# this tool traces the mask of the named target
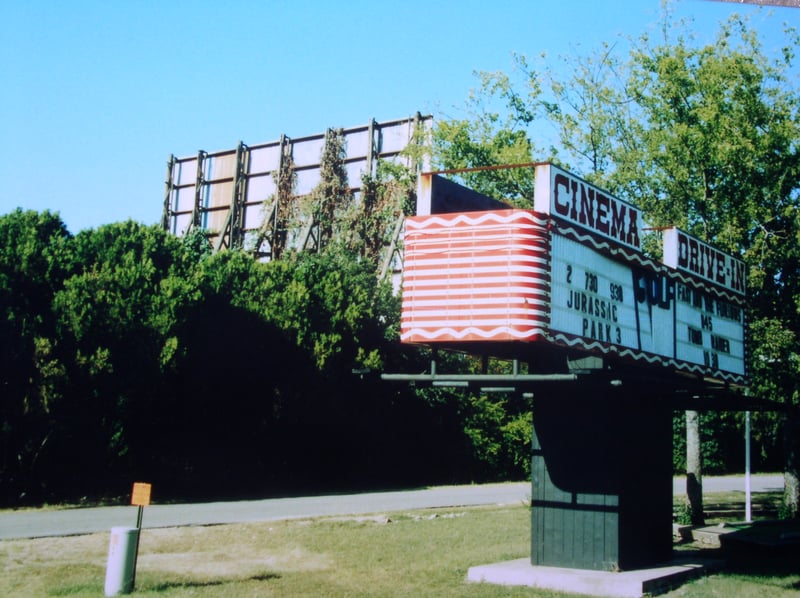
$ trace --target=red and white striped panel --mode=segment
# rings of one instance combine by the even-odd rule
[[[547,216],[526,210],[501,210],[497,211],[442,214],[412,217],[406,220],[402,297],[401,341],[412,343],[471,341],[530,340],[546,333],[549,321],[550,265],[550,246]]]

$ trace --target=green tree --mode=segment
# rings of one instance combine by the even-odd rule
[[[371,266],[343,250],[332,249],[319,254],[300,254],[264,265],[264,276],[254,279],[242,289],[239,300],[249,308],[258,312],[268,321],[292,336],[298,346],[309,352],[320,371],[349,371],[354,367],[381,368],[381,352],[386,339],[386,331],[394,317],[387,318],[380,311],[390,303],[391,288],[378,282]]]
[[[555,127],[558,144],[553,150],[553,155],[558,157],[566,167],[580,170],[589,181],[601,184],[607,183],[607,176],[619,168],[612,151],[619,144],[630,144],[635,140],[625,135],[636,112],[636,105],[630,103],[623,78],[628,70],[615,53],[616,44],[604,43],[597,51],[587,56],[577,55],[559,59],[568,74],[567,80],[562,80],[553,68],[546,68],[542,74],[532,69],[524,57],[518,55],[517,62],[529,79],[541,78],[548,83],[549,94],[542,94],[541,105],[547,119]]]
[[[290,439],[281,432],[282,415],[306,381],[313,377],[306,357],[283,331],[265,321],[259,307],[262,297],[249,294],[259,288],[257,281],[265,277],[266,266],[243,249],[218,252],[201,260],[190,274],[198,297],[182,307],[172,332],[178,349],[173,366],[161,376],[164,390],[157,408],[158,417],[150,422],[149,429],[159,438],[149,449],[159,455],[155,469],[163,492],[176,496],[190,497],[225,498],[263,492],[279,483],[282,460],[291,449]]]
[[[58,216],[48,212],[38,213],[18,209],[0,218],[0,353],[4,357],[0,361],[0,447],[0,485],[4,489],[0,500],[13,502],[23,494],[36,495],[46,483],[41,464],[50,448],[56,423],[52,414],[62,400],[67,380],[63,362],[56,350],[56,327],[51,302],[71,268],[69,249],[71,236]]]
[[[421,368],[418,353],[399,344],[399,299],[375,275],[375,265],[339,242],[328,244],[318,253],[289,254],[285,259],[262,263],[240,249],[213,253],[202,230],[179,239],[158,229],[130,222],[112,224],[70,236],[57,216],[19,212],[0,218],[0,290],[3,300],[2,341],[10,360],[1,364],[5,390],[2,405],[2,501],[10,503],[120,495],[128,490],[132,479],[150,479],[164,498],[219,498],[303,488],[315,489],[472,479],[488,451],[468,453],[460,449],[470,441],[458,412],[473,422],[491,419],[488,405],[470,408],[455,401],[442,402],[407,388],[388,388],[376,376],[352,372]],[[503,416],[505,408],[486,438],[517,437],[526,422]],[[514,457],[502,453],[503,468]]]
[[[800,156],[797,140],[800,136],[800,94],[789,85],[788,75],[797,39],[792,33],[782,56],[773,63],[765,55],[756,33],[736,16],[722,26],[715,43],[699,48],[691,47],[682,36],[657,44],[644,44],[633,53],[628,92],[642,113],[620,137],[639,140],[635,147],[620,143],[611,151],[618,168],[610,177],[613,186],[637,200],[654,226],[675,225],[742,258],[749,266],[748,287],[749,301],[748,320],[753,339],[750,364],[753,386],[759,396],[797,406],[799,385],[784,375],[782,389],[767,389],[764,385],[763,351],[776,339],[758,335],[768,323],[774,323],[783,337],[798,329],[800,288],[796,281],[800,256],[796,244],[784,244],[800,235]],[[797,462],[792,449],[787,454],[786,501],[797,514]],[[777,367],[798,373],[800,346],[797,339],[782,344],[787,362]]]
[[[467,117],[459,119],[442,120],[436,124],[433,140],[433,156],[438,168],[445,170],[466,170],[455,177],[468,187],[486,195],[523,207],[531,207],[534,185],[532,169],[484,169],[488,167],[530,162],[537,149],[529,134],[529,127],[535,122],[538,112],[537,101],[541,90],[535,77],[526,81],[526,94],[519,93],[508,76],[501,72],[482,72],[478,74],[481,85],[471,92],[467,105]],[[476,167],[484,170],[469,171]]]
[[[518,480],[530,475],[530,447],[532,432],[532,405],[516,396],[477,394],[467,394],[460,400],[460,414],[467,445],[472,454],[473,468],[471,481],[495,480],[497,479]]]
[[[126,475],[149,458],[148,448],[155,437],[151,424],[162,407],[160,400],[168,400],[163,383],[165,374],[173,369],[182,349],[174,331],[186,305],[196,300],[197,294],[192,284],[190,252],[186,251],[180,240],[156,227],[148,227],[129,221],[80,232],[73,240],[73,251],[80,270],[66,280],[52,301],[60,328],[62,352],[71,356],[66,365],[70,381],[70,400],[60,415],[69,425],[68,435],[61,439],[62,458],[68,456],[73,460],[72,478],[62,481],[66,486],[82,484],[89,488],[103,476]]]

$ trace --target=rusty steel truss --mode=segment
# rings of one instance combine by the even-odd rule
[[[287,235],[278,218],[280,174],[288,160],[295,180],[292,201],[297,201],[311,193],[320,181],[320,160],[329,132],[294,139],[284,135],[275,141],[254,145],[238,144],[234,149],[212,152],[200,150],[196,155],[179,158],[171,155],[168,160],[162,220],[161,226],[179,237],[195,229],[204,229],[216,250],[246,247],[262,259],[277,259],[278,235]],[[378,161],[400,164],[418,173],[427,166],[408,153],[407,148],[426,136],[432,125],[432,117],[418,113],[410,118],[381,122],[372,119],[368,124],[341,130],[346,154],[343,162],[353,199],[358,202],[363,174],[375,177]],[[296,250],[319,250],[319,223],[307,217],[288,232],[290,246]],[[402,230],[402,212],[388,234],[385,254],[382,259],[381,276],[386,275],[396,257],[397,243]]]

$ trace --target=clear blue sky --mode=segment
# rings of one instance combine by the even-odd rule
[[[118,0],[4,0],[0,8],[0,215],[17,208],[58,211],[71,232],[131,218],[149,225],[161,218],[167,157],[232,148],[239,140],[252,144],[275,140],[284,132],[292,138],[322,132],[328,127],[348,127],[409,116],[419,111],[437,116],[456,114],[477,82],[474,70],[512,70],[512,53],[539,54],[587,53],[602,42],[643,33],[656,24],[661,0],[422,0],[384,1],[264,0],[258,1]],[[676,14],[694,18],[696,32],[711,39],[719,23],[733,12],[754,13],[757,7],[701,0],[679,0]],[[776,8],[759,11],[752,22],[767,42],[788,21],[800,25],[800,9]]]

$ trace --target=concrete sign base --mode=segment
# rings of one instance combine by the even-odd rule
[[[677,560],[659,567],[623,572],[614,572],[541,566],[532,565],[528,558],[514,560],[486,565],[471,567],[468,571],[467,582],[485,583],[509,586],[525,586],[538,589],[594,596],[605,596],[617,598],[637,598],[666,592],[721,566],[721,561],[709,560],[685,562]]]

